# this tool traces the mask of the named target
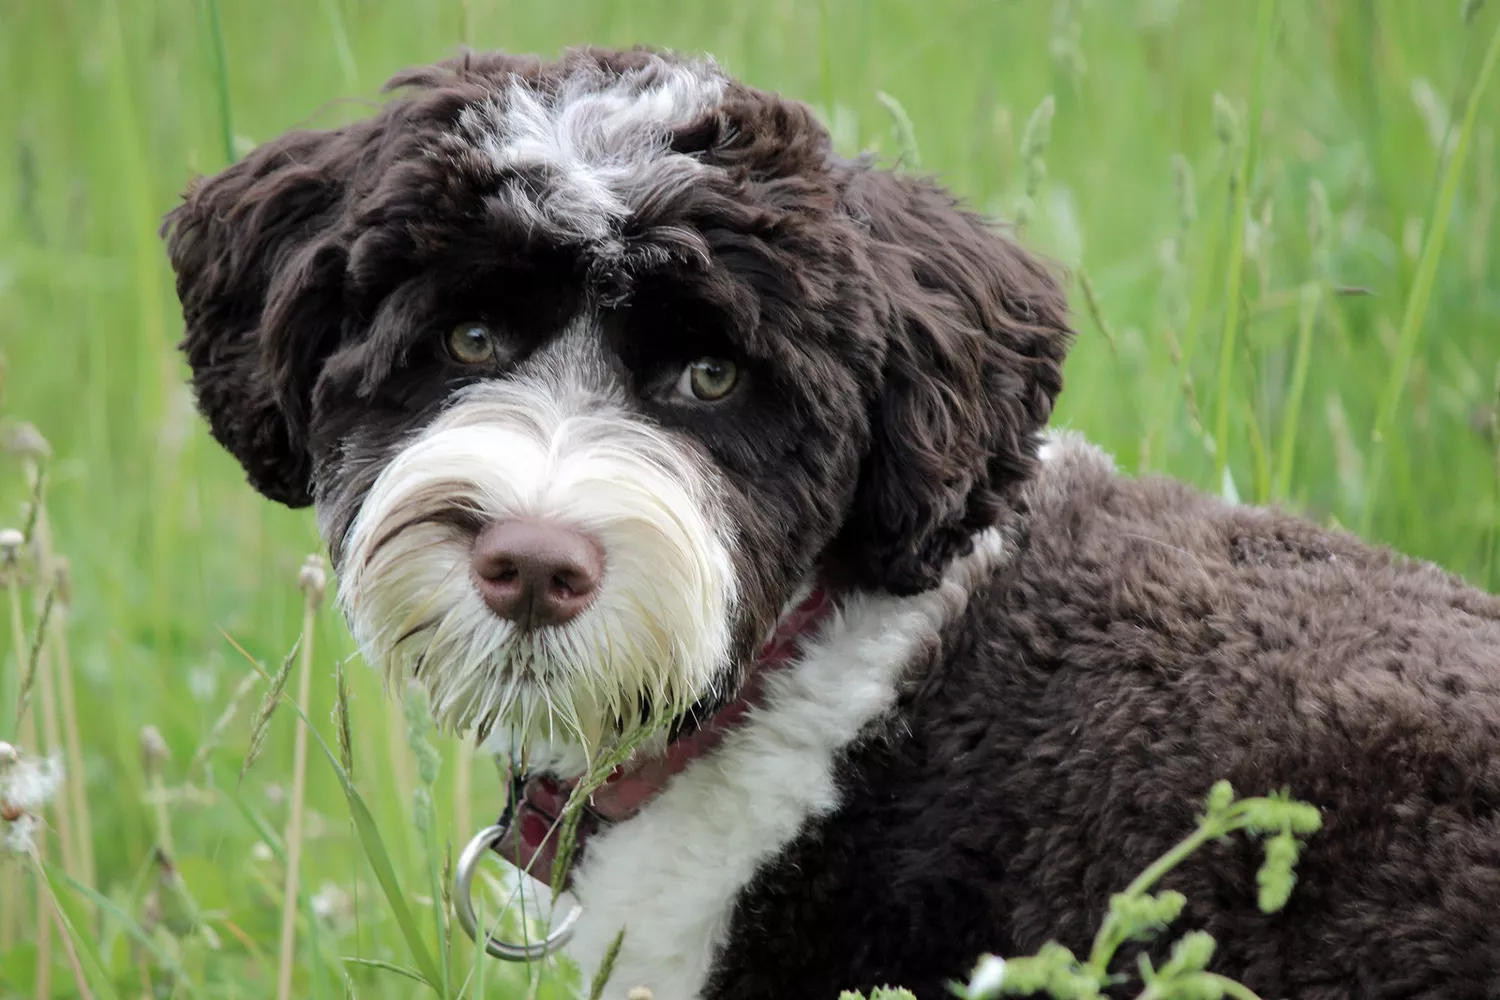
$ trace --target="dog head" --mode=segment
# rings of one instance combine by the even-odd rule
[[[191,189],[164,227],[186,323],[185,349],[201,412],[262,494],[293,507],[314,504],[340,579],[340,600],[366,656],[396,678],[420,678],[440,719],[461,730],[500,728],[519,743],[600,746],[640,719],[678,717],[728,700],[783,610],[818,573],[853,588],[911,593],[931,587],[1031,474],[1070,336],[1063,293],[1044,267],[932,184],[838,157],[806,107],[730,80],[714,65],[646,51],[576,50],[555,61],[477,54],[397,76],[397,96],[372,117],[341,128],[287,134]]]

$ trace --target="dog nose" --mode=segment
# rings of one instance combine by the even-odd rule
[[[527,629],[565,624],[589,606],[603,576],[604,556],[597,542],[580,532],[557,524],[517,520],[494,522],[483,529],[475,539],[470,557],[475,585],[487,605],[498,616]]]

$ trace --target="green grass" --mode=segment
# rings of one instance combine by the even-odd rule
[[[47,837],[53,887],[79,942],[78,966],[101,995],[274,996],[296,715],[284,707],[271,721],[263,757],[238,781],[260,678],[211,753],[196,754],[250,667],[229,640],[274,671],[303,630],[298,568],[318,543],[312,518],[260,501],[194,418],[175,346],[181,326],[156,227],[185,181],[291,126],[339,121],[363,112],[393,70],[450,54],[460,43],[552,52],[569,43],[649,43],[712,52],[735,74],[817,104],[844,151],[873,148],[939,175],[983,210],[1009,217],[1025,202],[1027,242],[1089,277],[1094,304],[1074,287],[1080,333],[1058,418],[1104,444],[1133,472],[1166,472],[1249,501],[1276,499],[1448,567],[1482,585],[1499,586],[1500,178],[1500,83],[1472,94],[1494,51],[1500,5],[1489,4],[1466,26],[1453,2],[1236,3],[1130,0],[919,3],[915,0],[490,2],[57,0],[0,5],[0,349],[4,352],[3,416],[34,423],[52,445],[45,495],[56,549],[71,560],[72,601],[57,608],[46,659],[54,675],[65,651],[75,685],[95,873],[65,869],[57,834]],[[500,809],[500,780],[487,760],[464,775],[457,746],[442,739],[430,840],[413,821],[412,792],[422,784],[401,717],[362,664],[350,664],[353,784],[370,822],[355,824],[335,766],[334,665],[353,652],[343,624],[326,609],[316,617],[309,716],[333,751],[326,759],[314,738],[308,759],[295,995],[403,997],[427,991],[381,963],[412,969],[443,961],[432,895],[445,850]],[[21,914],[14,951],[0,955],[0,996],[34,996],[39,973],[32,869],[14,865],[0,907]],[[529,989],[526,971],[481,960],[459,940],[437,978],[473,996],[520,997]],[[15,693],[42,601],[27,590],[23,625],[0,674],[0,739],[13,740]],[[0,526],[22,527],[29,487],[19,459],[0,457]],[[1025,122],[1049,95],[1055,100],[1043,178],[1020,149]],[[368,827],[377,830],[408,914],[398,920],[369,861]],[[75,976],[55,923],[47,973],[56,996],[69,996]],[[171,759],[142,759],[140,733],[149,724],[163,734]],[[170,870],[152,859],[164,816],[173,851]]]

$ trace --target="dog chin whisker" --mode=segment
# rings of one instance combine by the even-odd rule
[[[428,524],[450,524],[450,519],[447,511],[441,510],[416,515],[388,527],[370,543],[366,550],[361,569],[369,571],[371,564],[387,546],[395,541],[411,529]]]
[[[392,644],[393,648],[398,647],[420,634],[437,626],[440,620],[438,616],[423,621],[409,628],[396,638]]]

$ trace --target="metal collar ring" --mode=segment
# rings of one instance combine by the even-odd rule
[[[517,944],[499,939],[479,928],[471,896],[473,879],[481,861],[508,834],[511,816],[507,815],[500,823],[484,828],[471,839],[458,858],[454,876],[454,904],[459,923],[465,932],[491,956],[507,961],[526,962],[536,961],[558,952],[571,938],[582,911],[581,905],[575,903],[559,924],[550,930],[544,940]]]

